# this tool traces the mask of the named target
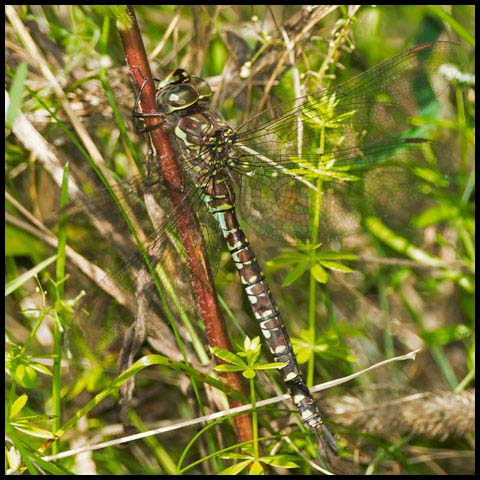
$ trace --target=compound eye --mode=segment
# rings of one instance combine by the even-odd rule
[[[174,84],[183,83],[189,83],[190,81],[190,76],[189,72],[181,68],[177,68],[171,75],[171,79],[170,83]]]
[[[187,84],[172,84],[161,89],[158,93],[157,100],[159,108],[163,113],[170,113],[187,108],[199,101],[199,95],[195,88]]]
[[[190,76],[189,72],[181,68],[177,68],[177,69],[169,74],[159,85],[159,89],[165,88],[167,86],[172,85],[190,83]]]
[[[194,87],[197,91],[199,96],[199,99],[202,99],[207,98],[212,96],[212,91],[210,85],[202,78],[197,76],[193,76],[191,77],[190,78],[190,84],[194,86]]]

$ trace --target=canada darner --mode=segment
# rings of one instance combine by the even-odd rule
[[[323,424],[316,406],[303,380],[292,351],[288,333],[236,214],[237,208],[243,221],[261,235],[285,241],[301,239],[313,242],[340,238],[358,229],[359,218],[355,212],[363,210],[377,214],[383,218],[403,222],[401,216],[410,216],[421,192],[423,166],[431,143],[423,138],[425,133],[407,129],[407,118],[436,108],[435,95],[442,84],[437,70],[452,49],[451,44],[439,42],[416,47],[398,55],[340,85],[271,109],[235,129],[231,128],[219,115],[208,108],[211,89],[203,79],[178,70],[161,85],[157,97],[161,114],[155,114],[165,123],[185,173],[185,195],[200,216],[205,206],[220,227],[261,330],[275,359],[287,363],[281,372],[297,407],[307,426],[325,438],[330,450],[336,451],[335,442]],[[167,220],[161,220],[147,249],[159,256],[168,243],[170,233],[184,213],[173,204],[167,208]],[[124,185],[127,195],[141,204],[142,185],[134,179]],[[162,185],[162,176],[151,163],[149,175],[145,184],[151,192]]]
[[[236,213],[239,204],[245,222],[264,235],[271,228],[271,234],[294,238],[306,238],[315,244],[319,238],[335,238],[349,233],[358,227],[358,220],[351,217],[356,209],[388,210],[396,201],[396,211],[386,215],[401,217],[400,208],[409,216],[417,198],[419,179],[412,170],[422,167],[422,156],[433,145],[414,131],[406,131],[407,118],[434,107],[435,92],[440,85],[437,69],[451,49],[451,44],[438,42],[415,47],[332,89],[324,90],[257,116],[235,130],[217,113],[209,109],[208,102],[213,93],[205,80],[178,68],[161,86],[157,93],[159,114],[138,114],[139,117],[156,116],[161,118],[176,149],[186,177],[186,194],[197,207],[203,202],[221,230],[260,329],[274,359],[286,365],[279,370],[304,423],[336,454],[336,442],[323,423],[318,410],[299,369],[286,327]],[[312,214],[311,205],[322,203],[322,214]],[[330,220],[343,216],[334,231]],[[183,214],[174,207],[172,217],[177,219]],[[394,199],[396,188],[404,197]]]

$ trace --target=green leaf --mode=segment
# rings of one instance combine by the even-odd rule
[[[38,274],[38,273],[56,260],[57,255],[53,255],[36,266],[28,271],[24,273],[17,278],[8,283],[5,288],[5,296],[9,295],[14,291],[21,286],[31,278]]]
[[[413,226],[419,228],[423,228],[428,226],[435,225],[441,222],[457,218],[460,214],[459,208],[455,205],[445,204],[441,204],[427,209],[417,216],[415,218],[412,222]]]
[[[27,365],[21,364],[17,366],[13,375],[16,381],[22,386],[26,388],[34,388],[37,384],[37,374],[33,368]]]
[[[28,400],[28,395],[24,393],[17,398],[15,400],[12,405],[10,414],[10,418],[14,418],[23,408],[27,402]]]
[[[223,459],[242,460],[248,458],[252,457],[251,456],[250,454],[247,455],[239,453],[233,452],[226,452],[219,456]]]
[[[237,355],[225,349],[220,348],[216,347],[211,347],[211,350],[214,355],[228,363],[239,366],[246,368],[247,364]]]
[[[276,467],[285,468],[296,468],[300,466],[291,459],[297,458],[291,455],[281,454],[276,455],[261,457],[262,462]]]
[[[256,374],[255,369],[247,367],[242,373],[243,376],[247,379],[252,379],[256,377]]]
[[[28,72],[28,64],[23,61],[18,64],[9,93],[10,99],[5,120],[7,128],[11,129],[16,119],[21,111],[21,106],[23,102],[23,94],[25,87],[25,83]]]
[[[304,253],[296,251],[288,251],[290,252],[285,252],[272,259],[268,260],[267,263],[268,264],[288,265],[297,263],[305,258]]]
[[[303,346],[301,347],[294,348],[294,351],[296,355],[298,365],[299,364],[304,364],[308,362],[312,356],[313,354],[313,349],[308,347]]]
[[[317,282],[325,284],[328,280],[328,275],[325,269],[319,264],[315,264],[311,269],[311,272],[313,276]]]
[[[242,371],[246,368],[249,368],[245,366],[245,367],[237,365],[227,364],[221,364],[214,367],[215,372],[216,371],[223,372],[233,372]]]
[[[307,262],[303,262],[299,264],[298,264],[291,270],[289,272],[284,279],[282,283],[282,286],[288,286],[295,282],[306,270],[308,268],[308,264]]]
[[[263,364],[255,365],[255,370],[264,370],[275,369],[279,369],[286,366],[288,364],[285,362],[273,362],[271,363],[267,363]]]
[[[15,429],[22,432],[34,437],[46,439],[52,439],[53,435],[51,431],[45,429],[34,425],[19,425],[15,424]]]
[[[366,219],[365,223],[370,232],[394,250],[405,255],[421,264],[431,266],[438,267],[445,266],[445,261],[437,257],[431,255],[412,244],[406,239],[396,234],[378,219],[374,217],[370,217]]]
[[[220,474],[227,475],[236,475],[243,471],[251,462],[251,460],[244,460],[221,471]]]
[[[358,255],[354,253],[350,252],[336,251],[320,251],[316,253],[315,258],[317,261],[321,261],[328,260],[326,261],[335,260],[358,260]]]
[[[437,188],[444,188],[448,187],[449,183],[445,176],[434,170],[430,168],[415,166],[412,170],[415,175],[433,185]]]
[[[249,471],[249,475],[261,475],[265,474],[264,468],[260,462],[256,460],[255,460],[252,465],[252,466]]]
[[[31,360],[29,360],[29,366],[30,366],[37,371],[46,375],[52,376],[52,373],[49,368],[45,365],[41,363]]]
[[[353,270],[347,266],[344,265],[340,263],[331,261],[321,261],[321,265],[326,268],[346,273],[350,273],[354,271]]]
[[[303,252],[304,255],[305,253],[309,255],[313,252],[317,251],[322,245],[322,243],[321,242],[317,243],[312,243],[306,242],[306,243],[299,241],[297,243],[297,248],[299,252]]]

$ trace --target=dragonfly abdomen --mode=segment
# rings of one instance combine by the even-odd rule
[[[245,233],[241,227],[235,212],[233,190],[226,177],[219,182],[215,182],[211,187],[204,190],[204,201],[219,225],[239,275],[241,283],[246,293],[254,315],[259,324],[262,334],[275,362],[281,362],[285,364],[279,370],[295,405],[299,412],[303,422],[320,436],[326,429],[323,424],[320,414],[300,371],[294,354],[289,335],[277,306]],[[333,451],[337,452],[337,445],[328,430],[328,444]]]

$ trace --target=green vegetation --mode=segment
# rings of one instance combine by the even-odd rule
[[[6,248],[5,255],[6,347],[6,472],[32,474],[216,474],[223,473],[316,474],[321,471],[316,440],[305,428],[289,401],[260,406],[260,401],[286,392],[269,354],[257,341],[258,330],[230,259],[201,218],[221,306],[234,350],[211,350],[227,364],[215,367],[181,255],[182,246],[176,237],[167,238],[171,246],[153,276],[153,266],[124,268],[130,230],[135,234],[139,257],[150,258],[143,242],[156,231],[155,218],[137,222],[144,201],[122,197],[121,183],[149,172],[147,138],[134,132],[131,117],[135,94],[117,29],[128,28],[130,20],[121,6],[6,6],[6,73],[9,104],[6,115]],[[470,474],[474,472],[474,135],[474,84],[467,74],[474,72],[474,6],[325,6],[309,11],[287,6],[141,6],[135,9],[155,77],[162,78],[179,66],[207,78],[214,92],[213,107],[236,126],[262,110],[344,81],[399,52],[426,41],[447,40],[457,43],[456,67],[434,109],[426,109],[405,126],[409,136],[427,136],[442,148],[421,149],[425,164],[414,166],[412,176],[421,180],[428,205],[409,212],[410,226],[397,228],[366,212],[359,233],[329,242],[313,227],[307,244],[290,237],[278,250],[274,231],[249,235],[289,330],[309,386],[345,377],[382,361],[420,348],[415,361],[392,362],[322,392],[319,403],[340,447],[338,472],[365,474]],[[322,189],[332,175],[355,184],[354,174],[317,165],[307,177],[317,187],[308,216],[314,226],[322,222]],[[227,398],[254,405],[246,410],[253,420],[254,441],[238,441],[232,414],[194,422],[227,407]],[[122,371],[117,371],[119,337],[131,338],[134,318],[144,318],[146,341]],[[314,125],[315,113],[309,110],[305,128],[318,129],[316,152],[324,152],[325,142],[343,141],[330,132],[357,112],[348,112],[321,125]],[[248,384],[246,395],[225,386],[219,376],[225,371],[242,373]],[[123,437],[124,445],[106,444],[73,454],[68,451]],[[97,203],[83,211],[80,189]],[[126,436],[160,428],[159,434],[134,439]],[[156,288],[147,288],[143,275],[156,277]],[[134,387],[134,403],[119,400]],[[124,434],[120,419],[128,418],[132,431]],[[387,178],[378,198],[393,186]],[[105,272],[125,272],[114,277]]]

